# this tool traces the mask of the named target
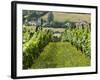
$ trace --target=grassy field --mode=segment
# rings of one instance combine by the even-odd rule
[[[80,20],[84,20],[88,22],[92,21],[91,20],[90,16],[91,18],[90,14],[81,14],[75,13],[71,13],[57,12],[53,12],[54,17],[54,21],[65,22],[63,21],[69,20],[67,21],[78,22]],[[47,14],[41,18],[43,18],[43,19],[47,20],[48,18],[48,14]]]
[[[90,66],[90,59],[88,58],[83,54],[82,54],[80,50],[78,50],[73,46],[69,43],[67,42],[50,42],[44,49],[43,51],[35,62],[32,66],[32,68],[53,68],[68,67],[76,67],[80,66],[78,67],[83,66]]]

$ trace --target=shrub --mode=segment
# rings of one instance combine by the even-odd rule
[[[23,67],[24,69],[29,68],[30,68],[33,63],[34,63],[35,59],[37,59],[37,58],[40,54],[40,53],[47,44],[51,41],[52,35],[52,31],[48,30],[40,30],[36,32],[35,32],[31,39],[27,42],[24,44],[23,45]]]
[[[61,41],[67,41],[72,42],[70,43],[78,48],[76,49],[79,49],[88,56],[90,57],[91,52],[90,45],[91,47],[90,42],[90,31],[86,29],[89,29],[87,28],[83,28],[85,29],[79,28],[75,28],[73,29],[66,29],[64,33],[63,33],[61,37]]]

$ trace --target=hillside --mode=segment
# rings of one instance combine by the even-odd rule
[[[79,20],[83,20],[89,22],[90,22],[91,18],[90,19],[90,14],[81,14],[75,13],[71,13],[57,12],[53,12],[54,17],[54,21],[57,21],[62,22],[68,20],[66,21],[78,22]],[[47,20],[48,16],[48,12],[47,14],[41,17],[45,20]]]

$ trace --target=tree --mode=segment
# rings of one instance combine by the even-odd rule
[[[52,12],[49,12],[48,15],[48,23],[50,27],[53,23],[54,17]]]

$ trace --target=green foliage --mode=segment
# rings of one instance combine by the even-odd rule
[[[90,30],[89,32],[88,28],[76,28],[72,29],[70,28],[65,30],[59,38],[53,35],[54,31],[53,33],[50,29],[40,29],[36,32],[35,33],[35,28],[30,27],[26,26],[24,27],[23,28],[23,69],[36,68],[46,68],[63,67],[67,67],[82,66],[86,66],[90,65],[90,58],[87,57],[88,56],[90,57],[91,55],[90,56],[91,51],[90,46]],[[85,54],[82,54],[83,53]]]
[[[64,33],[62,35],[62,41],[67,41],[73,43],[71,44],[77,47],[77,49],[79,49],[88,56],[90,57],[91,56],[91,52],[90,45],[91,47],[90,42],[90,30],[89,32],[88,28],[84,28],[84,29],[80,27],[81,28],[67,29],[66,29]]]
[[[37,59],[37,58],[40,54],[40,53],[43,49],[48,43],[49,42],[51,41],[52,33],[52,31],[48,30],[38,30],[36,33],[35,31],[32,37],[31,37],[29,41],[23,44],[23,68],[25,69],[30,68],[33,63],[34,63],[35,59]]]
[[[27,42],[28,40],[29,42],[29,39],[33,36],[34,32],[34,29],[31,27],[27,26],[23,26],[23,35],[22,33],[23,37],[23,44]]]

